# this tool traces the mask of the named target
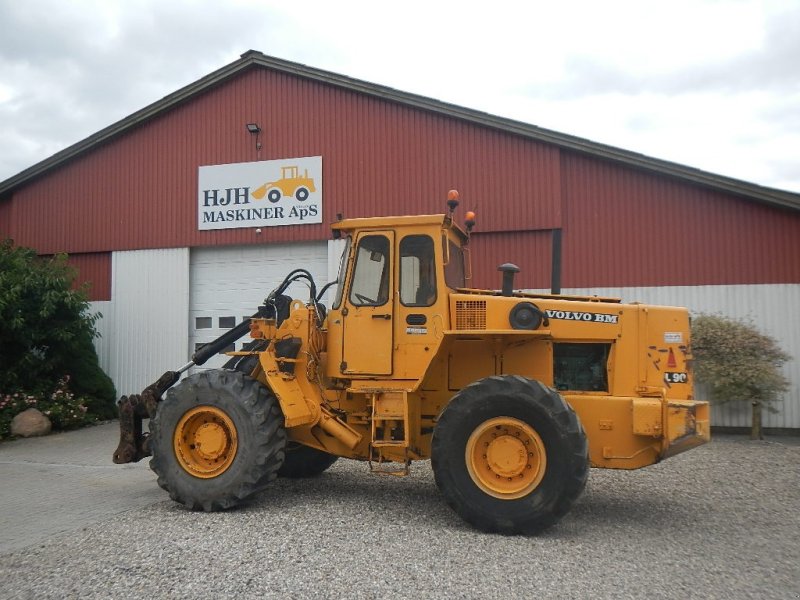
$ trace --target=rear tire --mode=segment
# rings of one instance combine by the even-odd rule
[[[248,376],[252,376],[260,361],[258,354],[249,354],[251,355],[235,356],[231,357],[223,366],[223,369],[233,370],[238,371]],[[270,342],[269,340],[253,340],[242,345],[242,352],[246,351],[250,352],[259,353],[266,350]]]
[[[158,476],[158,485],[169,492],[171,498],[194,510],[214,511],[230,508],[258,491],[275,478],[283,462],[286,437],[281,410],[276,398],[261,384],[242,373],[220,369],[201,372],[191,375],[169,390],[150,422],[152,458],[149,466]]]
[[[437,485],[448,503],[463,519],[480,530],[505,534],[530,534],[539,532],[553,525],[567,513],[584,488],[588,474],[588,446],[585,433],[576,414],[559,394],[539,382],[518,376],[494,376],[475,382],[458,392],[444,410],[435,428],[432,443],[432,465]]]
[[[323,451],[294,442],[289,442],[286,447],[284,463],[278,471],[278,477],[297,478],[305,478],[318,476],[332,466],[338,459],[338,457]]]
[[[285,450],[285,456],[283,464],[277,473],[278,477],[295,478],[305,478],[317,476],[326,470],[338,460],[337,456],[294,442],[288,441]],[[249,375],[252,374],[259,362],[258,354],[250,356],[234,357],[224,366]],[[269,343],[264,340],[258,340],[245,345],[244,350],[255,351],[264,351]]]

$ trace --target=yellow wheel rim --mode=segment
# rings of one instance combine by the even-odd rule
[[[232,421],[223,410],[210,406],[199,406],[185,413],[179,422],[175,430],[173,442],[175,454],[181,467],[193,476],[200,478],[213,478],[219,476],[229,468],[236,455],[238,444],[236,428]]]
[[[466,445],[466,464],[470,475],[475,484],[484,492],[499,499],[511,500],[520,498],[528,494],[538,486],[544,476],[546,468],[546,452],[541,438],[531,426],[520,420],[510,417],[498,417],[483,422],[473,431]]]

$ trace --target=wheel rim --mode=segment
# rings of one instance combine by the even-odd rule
[[[225,412],[213,406],[199,406],[185,413],[176,427],[173,442],[175,454],[181,467],[191,475],[201,478],[213,478],[219,476],[229,468],[235,458],[238,445],[236,428],[233,422]]]
[[[535,489],[543,478],[546,468],[546,454],[543,442],[535,430],[525,422],[511,417],[498,417],[483,422],[474,430],[467,443],[466,450],[466,464],[470,475],[475,484],[484,492],[496,498],[511,500],[523,497]]]

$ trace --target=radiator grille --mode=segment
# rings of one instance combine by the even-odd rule
[[[476,301],[457,301],[456,306],[456,330],[486,330],[486,301],[482,300]]]

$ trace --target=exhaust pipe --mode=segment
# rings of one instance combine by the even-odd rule
[[[519,267],[511,263],[504,263],[498,267],[498,271],[503,272],[501,295],[509,297],[513,295],[513,285],[515,274],[520,271]]]

